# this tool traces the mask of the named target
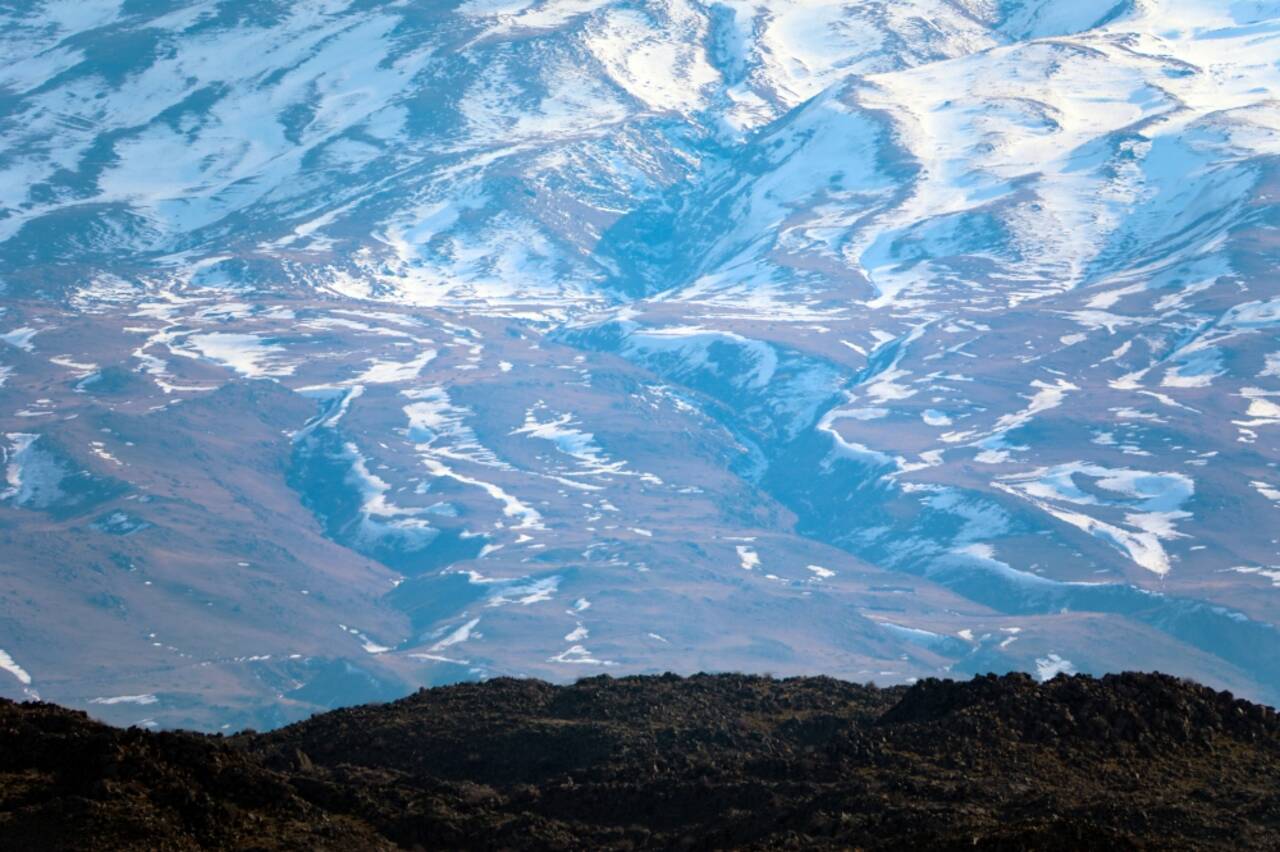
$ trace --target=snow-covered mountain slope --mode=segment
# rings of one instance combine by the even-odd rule
[[[1267,2],[1056,0],[467,0],[463,2],[103,2],[25,2],[0,11],[0,434],[3,438],[0,693],[42,695],[123,721],[202,726],[275,724],[328,705],[398,694],[414,685],[508,673],[564,679],[589,671],[744,669],[898,681],[945,671],[1164,669],[1279,701],[1280,294],[1275,273],[1280,116],[1280,6]]]

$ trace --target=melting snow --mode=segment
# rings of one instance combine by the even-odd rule
[[[613,461],[595,441],[594,434],[576,428],[576,421],[572,414],[563,414],[544,422],[537,421],[534,408],[526,411],[524,424],[512,431],[511,435],[525,435],[553,443],[559,452],[572,458],[579,464],[582,470],[565,472],[567,476],[588,475],[594,476],[625,473],[626,461]]]
[[[435,643],[430,649],[432,651],[439,651],[443,649],[469,640],[473,636],[475,629],[480,622],[480,618],[474,618],[454,630],[442,639]]]
[[[512,604],[526,606],[551,600],[560,583],[560,577],[553,576],[525,582],[518,582],[508,585],[500,585],[491,592],[486,603],[486,607],[499,607]]]
[[[619,665],[613,661],[596,659],[583,645],[574,645],[561,653],[549,658],[547,662],[554,662],[568,664],[577,664],[609,667]]]
[[[225,366],[248,378],[274,377],[291,375],[295,369],[295,365],[283,363],[281,359],[286,349],[279,344],[271,343],[256,335],[241,333],[210,332],[190,335],[186,340],[186,345],[197,355]],[[192,354],[181,349],[174,349],[175,354]]]
[[[32,340],[36,334],[40,333],[40,330],[29,327],[21,327],[0,335],[0,341],[27,352],[33,351],[34,347]]]
[[[1260,566],[1238,566],[1226,570],[1236,573],[1250,575],[1257,575],[1265,578],[1271,581],[1272,586],[1280,588],[1280,566],[1273,566],[1265,568]]]
[[[995,486],[1029,501],[1050,515],[1105,541],[1123,551],[1138,565],[1159,575],[1167,574],[1171,568],[1170,559],[1160,541],[1180,536],[1175,528],[1175,522],[1192,516],[1180,507],[1195,494],[1194,480],[1184,474],[1108,468],[1087,462],[1074,462],[1002,478]],[[1068,509],[1062,504],[1110,510],[1118,519],[1106,521],[1075,509]],[[1092,481],[1093,491],[1084,491],[1076,481]]]
[[[149,694],[127,695],[108,697],[100,697],[91,699],[89,703],[103,705],[133,704],[140,705],[149,705],[157,703],[158,699],[156,695],[147,693]]]
[[[1047,681],[1060,674],[1075,674],[1076,670],[1071,661],[1064,659],[1055,653],[1050,653],[1045,657],[1036,659],[1036,678],[1042,682]]]
[[[396,383],[407,382],[417,378],[423,368],[435,358],[437,354],[435,350],[428,349],[423,351],[419,356],[407,362],[385,361],[372,360],[369,368],[353,381],[359,383],[367,384]]]
[[[0,650],[0,668],[8,672],[16,678],[21,683],[25,686],[32,685],[32,679],[28,672],[18,665],[10,654],[3,650]]]

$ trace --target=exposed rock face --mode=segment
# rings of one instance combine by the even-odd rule
[[[0,847],[49,849],[81,847],[92,838],[101,848],[824,848],[1135,849],[1272,847],[1280,824],[1280,721],[1274,711],[1167,675],[1125,674],[1099,679],[1063,676],[1041,685],[1024,676],[982,677],[966,683],[930,680],[908,688],[881,689],[824,678],[778,680],[738,675],[588,679],[567,687],[509,679],[425,690],[401,701],[332,712],[275,732],[224,737],[114,729],[50,704],[0,704]]]

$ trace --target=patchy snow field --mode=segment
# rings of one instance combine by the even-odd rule
[[[464,3],[190,2],[167,4],[33,2],[0,11],[6,117],[0,132],[0,525],[5,531],[0,695],[42,695],[123,722],[211,728],[278,725],[328,706],[397,696],[419,685],[515,673],[567,680],[588,671],[762,670],[901,682],[929,675],[1019,669],[1038,676],[1139,667],[1183,673],[1270,703],[1280,700],[1280,217],[1280,5],[1202,0],[863,0],[470,0]]]

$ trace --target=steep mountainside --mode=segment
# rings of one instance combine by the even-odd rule
[[[1103,678],[1061,677],[1039,685],[1024,674],[878,690],[826,678],[783,680],[738,676],[592,678],[568,687],[508,679],[424,691],[392,704],[335,711],[273,733],[221,737],[111,729],[53,705],[0,703],[0,838],[6,848],[77,849],[92,835],[101,848],[452,848],[633,849],[637,848],[948,849],[1270,849],[1280,825],[1280,722],[1273,711],[1167,676],[1130,674]]]
[[[516,674],[565,681],[587,672],[751,670],[903,683],[944,673],[1169,670],[1270,703],[1280,702],[1280,305],[1276,198],[1280,185],[1280,5],[1259,0],[481,0],[411,3],[385,0],[26,0],[0,9],[0,695],[52,699],[121,723],[213,729],[281,726],[325,707],[398,697],[422,685]]]

